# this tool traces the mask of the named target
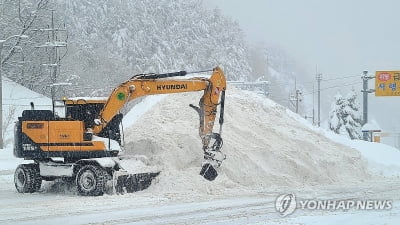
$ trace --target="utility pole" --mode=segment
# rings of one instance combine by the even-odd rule
[[[50,62],[52,65],[51,70],[50,70],[52,74],[50,75],[51,77],[52,83],[51,90],[52,102],[54,102],[55,98],[55,89],[54,84],[56,83],[57,75],[57,49],[58,48],[54,47],[52,49],[52,58]],[[52,10],[51,13],[51,41],[54,43],[56,39],[55,39],[54,20],[54,10]],[[54,105],[53,107],[53,112],[54,110]]]
[[[295,106],[296,109],[295,110],[296,113],[298,113],[298,95],[297,84],[297,80],[295,77],[295,89],[296,95],[294,96],[296,96],[294,100],[295,100],[296,103]]]
[[[290,94],[289,99],[289,100],[295,108],[295,112],[298,113],[299,109],[299,102],[301,102],[301,96],[302,94],[300,90],[298,89],[297,88],[297,82],[295,78],[295,94]]]
[[[296,89],[296,113],[298,113],[299,109],[299,101],[301,101],[301,97],[300,97],[302,93],[301,92],[299,89]]]
[[[312,106],[313,104],[312,111],[312,115],[313,123],[311,124],[315,125],[315,95],[314,97],[315,93],[314,82],[313,83],[313,98],[312,103],[313,101]]]
[[[269,57],[267,54],[266,59],[266,79],[270,80],[269,79]]]
[[[363,124],[364,126],[367,122],[368,124],[368,95],[369,93],[373,93],[376,90],[372,89],[368,89],[368,80],[375,78],[375,76],[368,76],[368,71],[363,71],[363,76],[361,77],[363,81],[363,90],[360,91],[363,93]],[[363,132],[363,140],[368,140],[368,134],[367,132]]]
[[[60,67],[60,60],[58,52],[58,48],[63,47],[67,47],[67,43],[65,41],[63,42],[58,40],[58,31],[62,31],[66,32],[65,26],[64,29],[55,28],[54,17],[54,10],[52,10],[51,13],[51,24],[45,29],[38,29],[35,31],[42,31],[42,32],[46,31],[48,32],[48,36],[50,39],[45,44],[38,46],[35,47],[40,48],[50,48],[51,50],[51,54],[49,58],[49,63],[47,64],[43,64],[41,65],[46,66],[49,68],[50,74],[51,86],[50,84],[51,92],[51,96],[53,108],[53,113],[54,111],[54,101],[56,97],[56,93],[55,88],[57,80],[57,72]]]
[[[319,128],[320,126],[320,121],[321,123],[320,116],[320,104],[321,106],[320,98],[320,94],[321,90],[320,89],[320,84],[322,79],[322,75],[323,74],[319,73],[316,75],[316,79],[318,83],[318,117],[317,124]]]
[[[2,71],[2,54],[3,42],[4,44],[5,40],[0,40],[0,149],[3,149],[3,124],[2,115],[3,117],[2,110],[3,110],[2,105]]]
[[[296,113],[299,113],[299,93],[297,89],[296,92]]]

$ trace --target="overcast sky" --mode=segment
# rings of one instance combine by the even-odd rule
[[[377,70],[400,70],[400,1],[396,0],[246,0],[205,0],[212,7],[218,6],[225,15],[229,16],[238,22],[246,34],[249,42],[263,42],[279,46],[296,59],[301,66],[314,77],[316,64],[325,79],[361,74],[363,70],[369,70],[371,75]],[[400,97],[387,98],[383,97],[378,98],[371,94],[369,98],[370,102],[370,118],[376,119],[385,130],[400,131],[400,124],[398,118],[400,107]],[[350,82],[356,82],[355,88],[359,91],[361,87],[361,78],[358,83],[357,79],[343,79],[333,85],[343,85]],[[350,86],[337,89],[344,94],[348,93]],[[374,88],[374,81],[370,80],[370,88]],[[332,83],[323,83],[322,86],[332,86]],[[326,98],[334,98],[331,96],[322,96]],[[327,118],[327,114],[320,116]],[[329,109],[324,109],[326,114]]]
[[[304,66],[306,70],[314,72],[317,64],[320,71],[328,75],[348,75],[360,73],[364,70],[374,71],[379,70],[399,69],[400,39],[400,1],[393,0],[258,0],[208,0],[209,4],[217,6],[227,15],[238,21],[250,41],[262,41],[278,45],[295,57]]]

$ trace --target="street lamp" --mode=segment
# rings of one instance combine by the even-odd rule
[[[3,111],[2,102],[2,54],[3,44],[7,41],[12,38],[22,38],[24,39],[29,37],[26,35],[13,35],[3,40],[0,40],[0,149],[3,149],[3,130],[2,109]]]

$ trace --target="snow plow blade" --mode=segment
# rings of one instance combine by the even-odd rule
[[[200,175],[204,177],[206,179],[210,181],[213,181],[218,175],[218,174],[215,168],[209,163],[204,163],[200,172]]]
[[[127,174],[117,176],[116,181],[114,186],[116,194],[117,193],[132,193],[134,192],[143,190],[148,188],[151,184],[152,180],[160,174],[160,172],[153,172],[151,173]]]

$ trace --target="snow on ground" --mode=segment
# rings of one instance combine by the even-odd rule
[[[352,141],[347,143],[348,145],[360,151],[363,157],[365,157],[368,161],[369,169],[375,174],[381,175],[389,177],[394,176],[400,177],[400,151],[397,149],[388,145],[378,143],[374,143],[362,141]]]
[[[84,197],[76,195],[76,191],[67,184],[58,182],[45,182],[40,192],[32,194],[20,194],[16,192],[13,182],[13,171],[22,160],[12,157],[12,144],[8,143],[5,149],[0,151],[0,224],[83,224],[94,223],[117,224],[299,224],[399,224],[400,212],[400,180],[397,176],[400,166],[396,160],[399,156],[397,150],[384,145],[360,141],[354,142],[321,129],[316,129],[300,117],[281,106],[261,96],[228,87],[226,103],[225,122],[222,135],[225,145],[223,149],[227,156],[219,171],[219,175],[214,182],[205,181],[199,174],[202,160],[201,140],[198,136],[198,114],[187,106],[191,103],[196,105],[202,93],[177,94],[165,96],[155,96],[134,107],[124,120],[125,125],[126,157],[125,164],[129,167],[129,163],[135,161],[144,166],[149,166],[162,172],[149,189],[135,193],[123,195],[107,195],[100,197]],[[296,211],[293,215],[283,218],[275,211],[274,204],[275,199],[280,193],[294,193],[303,198],[393,199],[395,205],[391,211],[358,211],[340,212]],[[49,105],[51,100],[23,89],[11,82],[6,81],[3,96],[10,100],[7,104],[17,104],[19,111],[15,113],[16,117],[24,109],[29,109],[30,97],[34,97],[35,105]],[[12,137],[12,130],[6,133],[6,137]],[[388,180],[381,175],[392,176]],[[129,169],[141,169],[133,166]]]
[[[379,143],[368,142],[360,140],[351,140],[348,138],[334,133],[321,128],[317,128],[313,126],[307,121],[299,115],[287,110],[287,114],[310,129],[325,136],[326,137],[335,142],[340,143],[356,150],[360,152],[363,158],[365,158],[368,162],[368,167],[369,171],[376,175],[382,175],[388,177],[393,177],[391,176],[400,177],[400,150],[393,147],[385,144]]]

